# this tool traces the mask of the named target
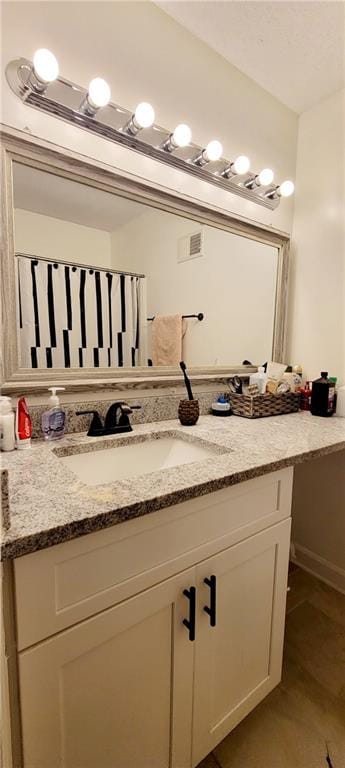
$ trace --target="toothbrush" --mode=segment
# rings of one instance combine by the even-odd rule
[[[192,391],[191,384],[186,372],[186,365],[184,361],[180,361],[180,367],[183,373],[189,401],[190,400],[194,400],[193,394]]]

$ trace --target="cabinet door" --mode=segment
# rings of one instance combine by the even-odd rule
[[[138,768],[190,768],[191,752],[192,684],[194,643],[189,640],[189,633],[182,620],[189,617],[189,601],[182,591],[195,583],[195,572],[193,568],[142,593],[20,654],[19,660],[24,762],[25,768]]]
[[[193,721],[193,765],[195,765],[219,743],[267,694],[280,681],[283,643],[290,532],[290,519],[279,524],[201,563],[197,568],[197,590],[198,594],[197,629],[195,653],[194,714]],[[211,607],[211,594],[215,587],[216,611],[215,626],[211,626],[211,616],[203,609]]]

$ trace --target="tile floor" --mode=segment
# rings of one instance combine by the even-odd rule
[[[283,673],[281,684],[200,764],[197,768],[345,768],[345,596],[334,590],[305,572],[293,566],[289,578],[290,590],[288,598]]]

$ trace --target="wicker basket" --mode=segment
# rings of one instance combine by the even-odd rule
[[[183,399],[185,400],[180,400],[178,410],[178,416],[180,421],[183,426],[192,426],[196,424],[198,420],[199,416],[199,400],[193,400]]]
[[[278,415],[296,412],[299,410],[300,393],[285,393],[283,394],[266,394],[253,397],[243,394],[230,394],[230,402],[233,414],[247,418],[258,418]]]

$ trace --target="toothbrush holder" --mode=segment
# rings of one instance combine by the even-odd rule
[[[184,399],[180,400],[178,410],[178,416],[180,421],[183,426],[192,426],[196,424],[198,420],[199,416],[199,400],[192,400]]]

